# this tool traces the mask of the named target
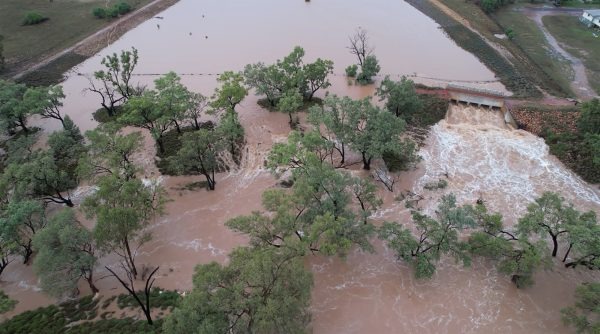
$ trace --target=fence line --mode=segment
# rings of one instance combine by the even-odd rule
[[[387,76],[400,78],[402,77],[423,79],[449,83],[453,82],[468,83],[483,84],[501,82],[498,80],[463,80],[447,79],[422,76],[415,74],[386,74],[384,75],[378,75],[374,77],[380,79],[381,79]],[[217,76],[222,73],[177,73],[177,75],[182,76]],[[167,73],[133,73],[132,76],[162,76]],[[331,75],[339,77],[346,77],[346,74],[340,73],[332,73]],[[82,73],[78,72],[77,75],[82,76],[89,76],[93,74],[89,73]]]

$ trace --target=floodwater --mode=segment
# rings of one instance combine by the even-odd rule
[[[216,0],[206,1],[183,0],[176,5],[123,36],[120,40],[73,70],[63,85],[67,96],[64,109],[84,131],[95,127],[90,114],[100,106],[95,96],[84,92],[87,82],[85,76],[100,68],[100,60],[104,55],[134,46],[140,51],[140,62],[135,79],[148,86],[160,74],[172,70],[183,75],[183,81],[193,90],[210,96],[216,84],[215,74],[227,70],[241,70],[245,64],[260,61],[271,62],[286,55],[296,44],[305,47],[308,60],[320,57],[334,60],[336,67],[329,92],[359,98],[371,96],[375,88],[349,85],[341,74],[354,58],[346,51],[347,37],[359,25],[368,30],[384,74],[398,75],[417,73],[421,82],[442,85],[449,81],[503,89],[488,69],[446,37],[434,22],[402,1],[366,0],[295,1],[263,0],[253,2]],[[573,288],[581,281],[593,279],[589,273],[560,269],[539,275],[536,286],[527,290],[516,290],[506,277],[497,274],[492,264],[476,260],[471,268],[465,268],[443,259],[433,280],[415,281],[410,269],[375,240],[377,252],[369,255],[354,250],[346,259],[310,257],[305,262],[315,276],[312,306],[314,333],[400,332],[404,333],[515,332],[566,332],[560,323],[558,311],[572,301]],[[542,140],[530,134],[505,127],[500,115],[453,105],[446,119],[432,128],[431,135],[420,152],[424,159],[416,170],[401,174],[394,193],[379,189],[385,204],[373,217],[376,223],[386,220],[409,222],[409,213],[403,203],[393,200],[400,191],[411,190],[424,196],[423,209],[431,213],[442,193],[455,192],[460,203],[471,203],[482,195],[492,209],[502,211],[510,225],[523,211],[525,203],[546,190],[559,191],[579,207],[599,210],[600,200],[592,189],[550,156]],[[238,108],[240,119],[246,130],[247,150],[240,167],[217,176],[217,189],[213,192],[186,189],[186,185],[201,180],[197,177],[162,177],[152,166],[154,151],[152,140],[146,132],[146,149],[136,159],[147,167],[144,177],[160,179],[172,199],[167,205],[167,214],[150,226],[154,239],[141,248],[137,262],[139,266],[160,266],[157,285],[168,289],[189,290],[195,265],[212,261],[224,262],[232,248],[246,243],[246,238],[227,229],[223,224],[230,218],[261,209],[261,193],[279,182],[262,166],[272,143],[284,141],[289,131],[286,114],[268,112],[256,105],[256,96],[249,96]],[[2,289],[21,301],[16,312],[52,302],[36,289],[36,280],[29,268],[14,262],[6,270],[15,272],[3,277]],[[424,183],[440,178],[447,172],[449,187],[442,192],[423,191]],[[114,279],[104,278],[97,284],[103,294],[123,293]],[[113,255],[102,258],[96,278],[104,276],[103,266],[116,263]],[[58,128],[58,122],[37,120],[47,132]],[[91,188],[81,187],[77,201]]]

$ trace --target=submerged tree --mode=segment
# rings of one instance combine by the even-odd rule
[[[61,113],[61,109],[63,105],[63,101],[65,97],[62,86],[56,85],[58,86],[45,87],[29,88],[25,94],[24,99],[29,101],[31,103],[33,110],[44,118],[51,118],[60,121],[64,128],[66,129],[65,121],[63,116]]]
[[[563,322],[567,325],[574,326],[578,333],[589,333],[591,334],[600,332],[600,283],[594,283],[585,283],[576,288],[575,295],[576,301],[574,306],[567,307],[561,310]]]
[[[211,104],[212,108],[218,111],[231,111],[235,112],[235,108],[248,94],[247,89],[243,86],[244,78],[242,74],[230,71],[226,71],[217,78],[219,85],[216,89]]]
[[[573,206],[564,204],[564,199],[555,193],[545,192],[541,197],[536,199],[534,203],[530,204],[527,209],[527,214],[519,220],[518,229],[520,234],[528,236],[534,234],[544,237],[545,234],[551,238],[552,244],[551,253],[553,257],[556,257],[559,249],[559,237],[567,237],[572,229],[583,225],[587,225],[590,220],[595,221],[595,215],[591,212],[586,214],[582,214],[576,210]]]
[[[87,283],[92,293],[95,294],[99,291],[94,282],[93,275],[97,259],[94,242],[91,231],[87,230],[77,219],[72,209],[64,209],[49,220],[48,226],[37,234],[34,239],[34,246],[38,253],[34,262],[34,269],[41,282],[42,289],[49,294],[58,298],[77,291],[78,282],[82,277]]]
[[[344,172],[336,170],[331,166],[323,163],[312,153],[296,161],[297,166],[293,170],[293,186],[291,191],[279,189],[269,189],[263,193],[263,205],[268,212],[267,214],[256,212],[249,216],[238,217],[226,223],[232,229],[248,234],[254,246],[272,246],[278,248],[299,242],[301,247],[311,251],[331,255],[344,255],[352,245],[357,245],[368,252],[373,249],[369,241],[374,229],[367,219],[382,203],[375,195],[376,189],[371,183],[360,180]]]
[[[497,268],[499,272],[511,276],[511,281],[521,288],[529,286],[533,283],[533,275],[537,269],[550,265],[549,255],[544,241],[531,242],[526,236],[517,234],[517,232],[508,230],[504,227],[501,215],[497,213],[489,214],[484,204],[478,204],[476,207],[471,209],[476,221],[477,230],[470,235],[468,241],[471,254],[488,258],[497,261]]]
[[[273,333],[277,332],[292,333],[304,333],[310,319],[308,312],[312,282],[311,273],[305,269],[302,260],[296,253],[289,251],[281,251],[271,248],[256,248],[243,247],[233,250],[228,265],[222,265],[215,262],[197,266],[193,279],[194,287],[192,291],[164,322],[163,329],[165,333]]]
[[[135,290],[135,286],[134,282],[136,278],[131,268],[123,267],[126,275],[126,280],[119,275],[112,269],[107,266],[105,268],[110,272],[112,276],[116,278],[119,282],[135,300],[138,304],[142,310],[144,314],[149,325],[153,325],[153,321],[151,313],[151,305],[150,300],[152,287],[155,281],[154,276],[160,267],[156,267],[153,271],[151,271],[147,278],[145,278],[145,284],[143,292],[143,301],[139,294],[140,292]]]
[[[266,65],[262,63],[250,64],[245,67],[244,74],[246,84],[250,87],[256,90],[257,95],[264,95],[269,103],[271,107],[278,107],[278,109],[282,109],[279,105],[281,99],[287,95],[289,97],[298,94],[302,100],[306,99],[310,101],[318,90],[331,86],[328,77],[333,71],[333,61],[318,58],[315,62],[305,64],[303,60],[305,53],[303,48],[296,46],[293,51],[282,60],[277,60],[276,64]]]
[[[145,91],[142,95],[132,97],[124,107],[124,111],[118,118],[119,122],[127,125],[139,127],[149,130],[151,134],[156,141],[158,148],[161,153],[165,153],[164,136],[171,128],[172,120],[171,115],[164,113],[162,109],[158,106],[158,96],[156,91]]]
[[[410,121],[415,113],[421,111],[422,103],[415,89],[414,82],[404,77],[398,82],[393,81],[387,75],[377,90],[377,94],[380,98],[380,101],[386,101],[386,109],[393,113],[398,117],[402,117],[405,121]]]
[[[90,86],[89,90],[97,94],[101,97],[101,106],[105,109],[109,116],[114,116],[117,108],[120,104],[124,103],[132,97],[139,94],[138,90],[132,86],[131,81],[132,74],[138,63],[138,50],[133,47],[131,51],[121,51],[120,55],[114,53],[103,58],[101,62],[105,69],[94,72],[94,79],[90,79]],[[94,80],[100,81],[98,86]]]
[[[214,190],[216,185],[215,174],[218,167],[219,155],[225,148],[225,143],[222,139],[222,134],[218,131],[206,129],[201,129],[197,131],[185,133],[182,137],[182,146],[175,156],[169,157],[170,168],[179,174],[196,174],[203,175],[206,179],[208,190]]]
[[[140,169],[133,161],[134,155],[142,150],[143,139],[140,132],[134,132],[127,134],[121,134],[119,125],[111,123],[99,125],[96,129],[86,132],[88,143],[86,153],[79,162],[78,171],[83,178],[92,178],[104,175],[115,175],[126,180],[135,178],[136,174]]]
[[[8,135],[14,135],[19,129],[26,134],[30,132],[27,122],[28,117],[33,114],[35,110],[29,103],[25,103],[24,98],[27,88],[24,84],[18,84],[7,81],[0,80],[0,128],[8,133]]]
[[[10,247],[16,247],[13,251],[19,254],[23,257],[23,263],[28,264],[33,253],[33,240],[36,234],[42,230],[46,225],[45,209],[40,202],[31,200],[12,200],[0,214],[0,230],[1,238],[9,242]]]
[[[349,36],[349,40],[350,44],[348,47],[350,53],[356,56],[358,61],[358,64],[362,67],[365,62],[366,58],[372,54],[375,49],[369,45],[369,40],[367,31],[363,28],[359,27],[352,36]]]
[[[447,195],[442,198],[437,209],[435,218],[413,211],[412,216],[417,232],[417,237],[408,229],[397,223],[386,222],[379,230],[380,239],[385,240],[388,246],[396,252],[398,258],[408,262],[413,267],[416,278],[430,278],[435,272],[437,263],[442,255],[449,255],[466,265],[470,265],[470,258],[467,251],[468,247],[459,237],[460,231],[474,226],[475,222],[467,207],[458,207],[454,195]]]
[[[154,218],[162,214],[165,200],[163,188],[156,184],[145,185],[140,179],[133,179],[125,180],[115,175],[108,175],[101,178],[97,184],[98,190],[93,194],[85,199],[82,204],[82,208],[88,218],[96,218],[96,223],[93,233],[99,248],[106,252],[115,252],[123,261],[126,267],[135,279],[139,273],[135,264],[135,258],[138,248],[151,238],[150,232],[143,230]]]

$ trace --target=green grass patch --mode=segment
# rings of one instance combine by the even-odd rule
[[[543,22],[546,28],[566,49],[570,53],[579,58],[584,62],[587,72],[590,84],[597,94],[600,94],[600,30],[589,28],[582,24],[577,17],[561,15],[555,16],[547,16],[543,17]]]
[[[136,320],[132,318],[126,318],[122,319],[108,319],[91,322],[86,322],[69,328],[65,333],[70,334],[147,334],[162,333],[162,319],[155,319],[153,325],[149,325],[145,320]]]
[[[97,20],[93,18],[92,8],[111,6],[120,1],[112,0],[56,0],[52,1],[30,0],[1,0],[0,5],[0,31],[4,37],[4,54],[9,72],[11,67],[36,61],[48,54],[57,52],[72,45],[110,23],[105,20]],[[32,25],[22,26],[24,15],[29,12],[38,12],[51,19],[41,25]],[[134,7],[139,7],[150,2],[150,0],[129,0],[128,3]]]
[[[164,290],[156,287],[151,290],[150,297],[150,304],[151,308],[159,308],[162,310],[164,310],[178,306],[178,305],[182,298],[177,291]],[[117,299],[117,304],[120,309],[129,308],[137,308],[140,306],[137,302],[134,297],[129,294],[120,294]],[[138,295],[145,304],[145,295],[142,291],[138,291]]]
[[[532,78],[527,73],[516,67],[508,61],[493,48],[484,41],[479,35],[465,27],[429,2],[420,0],[408,0],[406,1],[422,12],[436,21],[446,32],[449,37],[460,47],[478,57],[480,61],[493,71],[504,85],[517,96],[524,97],[541,97],[541,93],[537,88]],[[469,5],[462,0],[460,2],[450,1],[442,1],[452,8],[463,15],[467,12],[462,10],[464,6],[471,5],[477,9],[469,17],[469,19],[477,20],[481,20],[487,17],[477,6],[471,3]],[[496,30],[503,32],[499,27]],[[488,27],[493,23],[487,23]]]
[[[522,49],[525,54],[541,67],[542,70],[565,92],[570,95],[573,95],[570,83],[573,77],[573,72],[569,61],[555,51],[547,41],[543,33],[536,24],[536,23],[514,7],[499,9],[494,15],[495,20],[505,31],[509,30],[513,32],[512,42]]]

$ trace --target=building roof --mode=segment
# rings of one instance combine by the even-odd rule
[[[593,9],[591,10],[587,10],[583,11],[594,17],[600,17],[600,9]]]

